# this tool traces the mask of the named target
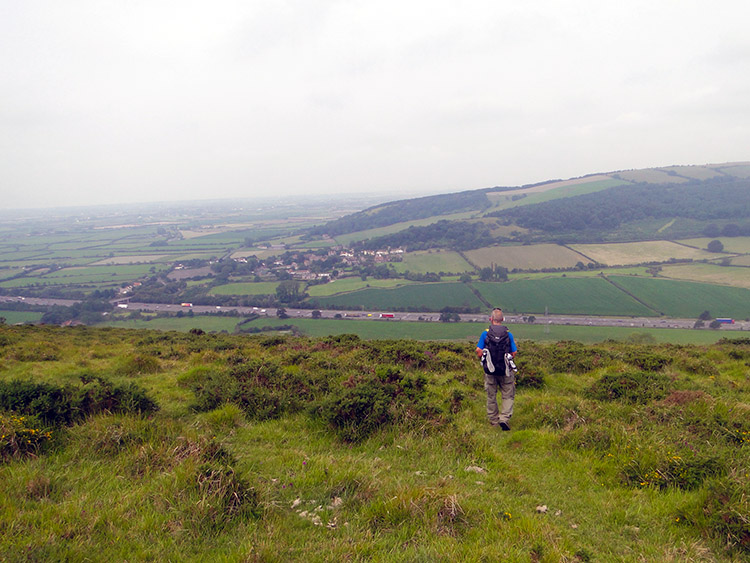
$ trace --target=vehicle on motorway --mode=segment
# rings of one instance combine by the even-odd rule
[[[718,323],[725,324],[734,324],[735,322],[733,318],[716,318],[716,320]]]
[[[180,304],[182,305],[180,306],[185,307],[192,307],[193,305],[192,303],[188,302],[184,302]]]
[[[393,318],[396,316],[392,313],[381,313],[380,316],[380,318]]]

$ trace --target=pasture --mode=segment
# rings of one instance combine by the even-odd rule
[[[358,277],[349,277],[334,280],[329,283],[309,286],[306,291],[310,297],[321,297],[328,296],[370,288],[392,288],[417,283],[408,280],[398,279],[371,279],[363,280]]]
[[[279,282],[241,282],[239,283],[231,283],[214,287],[210,290],[209,295],[271,295],[275,294]]]
[[[390,289],[365,289],[343,294],[312,298],[308,300],[311,306],[318,306],[326,308],[331,308],[375,310],[404,310],[408,308],[413,310],[438,311],[446,307],[458,307],[481,308],[485,306],[465,283],[417,283]]]
[[[441,340],[475,342],[486,327],[485,323],[471,322],[450,323],[399,321],[379,319],[320,319],[300,318],[280,319],[273,317],[261,317],[242,326],[259,328],[293,325],[304,335],[312,337],[322,337],[353,333],[365,340],[406,339],[425,341]],[[715,330],[699,330],[633,327],[598,327],[567,325],[545,325],[540,321],[532,324],[507,324],[516,339],[543,342],[576,341],[589,344],[611,340],[625,341],[646,338],[660,343],[711,345],[722,338],[741,338],[745,334]],[[134,320],[111,322],[107,326],[126,328],[145,328],[186,332],[193,328],[200,328],[206,332],[226,330],[231,333],[240,318],[224,317],[211,317],[197,315],[193,317],[155,319],[151,321]]]
[[[555,278],[583,278],[598,277],[603,273],[607,275],[617,274],[626,275],[644,276],[649,277],[648,268],[643,266],[632,266],[630,267],[621,267],[605,268],[589,270],[578,270],[559,272],[526,272],[510,273],[508,276],[510,280]]]
[[[453,251],[439,249],[437,250],[409,252],[402,255],[404,259],[400,262],[391,262],[397,272],[402,273],[407,271],[422,274],[430,272],[438,272],[461,273],[473,271],[474,267],[470,264],[458,253]]]
[[[685,178],[669,174],[666,171],[658,169],[645,169],[643,170],[634,170],[618,172],[616,175],[618,177],[631,182],[641,183],[641,182],[657,184],[674,183],[678,184],[689,181]]]
[[[739,164],[731,166],[720,168],[720,170],[724,171],[731,175],[744,178],[750,178],[750,163],[743,164]]]
[[[488,302],[509,312],[521,314],[543,314],[546,307],[550,314],[582,314],[616,316],[652,316],[656,313],[602,278],[569,278],[548,278],[528,280],[518,280],[504,283],[490,282],[473,282],[472,284]]]
[[[0,317],[5,319],[6,324],[10,325],[20,323],[35,323],[40,321],[43,315],[43,313],[31,311],[0,310]]]
[[[701,249],[689,247],[669,241],[646,241],[635,243],[580,244],[569,245],[572,249],[599,263],[612,266],[632,265],[653,262],[666,262],[671,259],[687,259],[696,260],[717,258],[716,254],[705,251]]]
[[[681,176],[700,180],[705,180],[722,175],[714,169],[704,166],[672,166],[661,169],[667,172],[673,172]]]
[[[604,175],[597,175],[588,177],[549,183],[506,191],[490,192],[486,195],[493,205],[489,211],[493,211],[533,204],[545,201],[596,192],[626,183]]]
[[[662,277],[692,281],[696,281],[704,283],[726,285],[750,289],[750,269],[744,267],[720,266],[716,264],[696,263],[668,265],[663,266],[659,274]]]
[[[722,243],[725,253],[750,254],[750,237],[718,237],[714,238],[698,238],[688,239],[677,241],[683,244],[696,247],[696,248],[705,249],[711,240],[718,240]],[[720,257],[722,254],[714,254],[713,257]]]
[[[110,286],[132,281],[154,274],[166,268],[164,265],[134,264],[124,264],[117,266],[77,266],[65,268],[46,273],[17,278],[0,282],[0,287],[12,288],[50,285],[67,286],[79,285],[84,286],[101,285]]]
[[[493,246],[465,251],[466,258],[478,268],[491,267],[495,265],[501,266],[511,270],[515,269],[522,270],[539,270],[547,268],[572,268],[579,262],[587,264],[592,261],[575,251],[563,246],[554,244],[536,244],[538,245]]]
[[[126,265],[142,263],[162,262],[171,258],[174,259],[174,256],[166,254],[145,254],[141,255],[126,255],[106,258],[98,261],[92,262],[90,266],[113,265]]]
[[[731,317],[744,319],[750,317],[750,289],[731,287],[655,278],[648,279],[629,276],[612,276],[612,280],[627,291],[636,296],[655,310],[671,317],[696,318],[706,309],[715,317]]]
[[[191,316],[173,317],[147,317],[139,319],[122,319],[109,321],[97,326],[106,326],[133,329],[148,329],[166,331],[175,331],[186,332],[194,328],[200,329],[206,332],[233,332],[237,324],[243,318],[228,316],[198,315]]]

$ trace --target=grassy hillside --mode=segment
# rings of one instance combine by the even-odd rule
[[[518,391],[511,432],[499,432],[485,422],[482,377],[470,345],[399,340],[365,342],[349,335],[320,339],[165,333],[137,330],[0,326],[0,347],[4,360],[0,374],[0,454],[0,552],[6,560],[365,561],[480,561],[501,558],[508,561],[742,561],[750,555],[750,413],[748,409],[750,342],[721,343],[708,347],[604,343],[589,347],[571,343],[536,344],[520,340]]]

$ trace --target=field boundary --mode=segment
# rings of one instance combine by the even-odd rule
[[[634,294],[612,280],[605,274],[601,274],[601,277],[606,281],[611,284],[616,288],[632,298],[645,307],[654,312],[660,316],[664,316],[664,312],[658,310],[635,295]]]

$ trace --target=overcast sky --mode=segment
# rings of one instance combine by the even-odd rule
[[[750,4],[745,0],[465,0],[459,1],[359,0],[118,0],[0,0],[0,206],[4,208],[325,193],[436,193],[494,186],[511,186],[629,168],[750,160]]]

